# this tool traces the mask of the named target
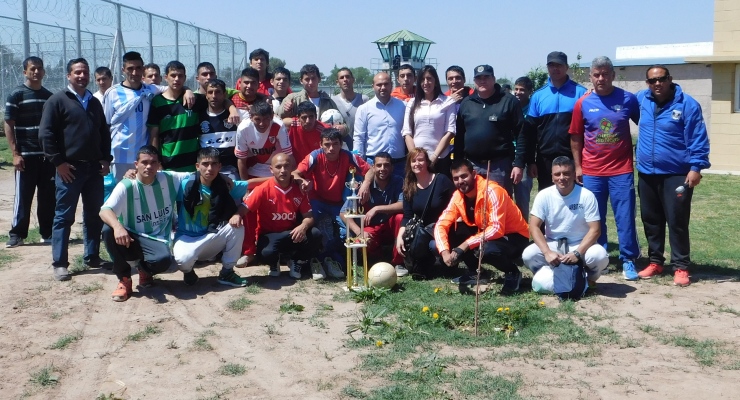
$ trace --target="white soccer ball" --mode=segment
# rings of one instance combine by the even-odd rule
[[[394,266],[386,262],[379,262],[372,266],[368,273],[368,282],[371,287],[389,288],[389,289],[396,285],[397,279],[396,271]]]
[[[344,120],[341,113],[335,109],[330,109],[321,114],[320,121],[329,125],[344,124]]]

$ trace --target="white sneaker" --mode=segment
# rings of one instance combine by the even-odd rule
[[[345,277],[345,275],[341,268],[341,265],[330,257],[325,257],[324,266],[329,277],[334,278],[340,279]]]
[[[48,245],[52,244],[52,239],[50,238],[41,238],[39,241],[39,243],[44,245]]]
[[[318,259],[314,258],[310,261],[310,262],[312,274],[312,279],[315,280],[324,280],[326,276],[325,272],[323,267]]]
[[[238,260],[235,266],[235,267],[240,268],[246,267],[249,263],[253,261],[255,257],[254,255],[242,255]]]
[[[397,277],[402,277],[408,275],[409,273],[408,269],[404,266],[402,265],[396,265],[395,268],[396,273]]]

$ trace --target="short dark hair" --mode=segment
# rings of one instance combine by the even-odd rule
[[[255,69],[251,67],[247,67],[242,70],[240,77],[249,77],[259,81],[259,72]]]
[[[272,106],[265,101],[256,100],[251,106],[249,110],[249,116],[259,116],[264,117],[273,115],[274,113]]]
[[[452,71],[452,72],[456,72],[462,76],[463,80],[465,80],[465,73],[463,68],[457,65],[453,65],[449,67],[448,67],[446,71],[445,72],[445,78],[447,74],[448,73]]]
[[[184,65],[184,64],[179,61],[175,60],[174,60],[167,63],[165,69],[165,74],[167,74],[171,71],[173,70],[178,71],[182,70],[185,74],[186,73],[186,69]]]
[[[462,168],[463,167],[467,167],[469,171],[474,172],[474,168],[472,162],[466,159],[454,159],[451,164],[450,168],[450,172],[456,171]]]
[[[570,158],[566,156],[557,156],[552,162],[552,169],[556,166],[565,167],[563,166],[568,166],[573,171],[575,171],[575,165],[574,161]]]
[[[139,160],[141,155],[143,154],[147,155],[156,156],[157,160],[161,162],[161,156],[159,150],[155,147],[151,145],[143,145],[137,152],[136,161],[138,161]]]
[[[283,67],[278,67],[274,69],[272,75],[273,79],[277,74],[281,74],[284,75],[288,78],[289,82],[291,78],[291,74],[289,70]]]
[[[663,69],[665,72],[666,76],[670,76],[670,73],[667,67],[668,66],[666,66],[662,64],[654,64],[647,68],[646,73],[646,79],[648,79],[648,74],[650,70],[656,68]]]
[[[409,64],[404,64],[400,66],[398,70],[399,72],[403,70],[411,70],[411,71],[415,77],[416,75],[416,71],[413,66],[412,66]]]
[[[253,50],[249,55],[249,59],[250,61],[260,56],[263,56],[269,65],[269,58],[270,60],[269,52],[261,48],[260,48]]]
[[[341,67],[337,72],[337,78],[341,72],[344,71],[348,72],[353,79],[354,79],[354,77],[353,73],[350,68],[346,67]]]
[[[338,129],[334,128],[330,128],[323,130],[321,134],[321,141],[323,142],[324,139],[329,139],[330,141],[334,141],[336,140],[341,142],[342,140],[342,135],[340,131]]]
[[[124,64],[131,61],[139,61],[143,64],[143,59],[140,53],[134,51],[130,51],[130,52],[125,53],[122,58],[122,60]]]
[[[225,82],[219,79],[210,79],[206,84],[206,88],[211,87],[215,87],[220,88],[225,94],[226,90],[226,87]]]
[[[200,69],[203,68],[207,68],[215,72],[216,72],[216,69],[212,63],[208,62],[202,62],[198,64],[196,68],[196,73],[199,73]]]
[[[316,106],[310,101],[305,101],[300,103],[299,103],[297,107],[296,108],[296,116],[300,116],[302,114],[312,114],[317,117],[317,113]]]
[[[307,75],[312,73],[314,74],[318,77],[320,78],[320,74],[319,69],[316,65],[312,64],[306,64],[301,68],[299,74],[301,80],[305,75]]]
[[[102,75],[112,78],[112,74],[111,70],[107,67],[103,66],[96,68],[94,72],[97,75]]]
[[[514,84],[516,86],[518,85],[523,87],[528,91],[532,91],[534,87],[532,80],[529,77],[525,76],[524,76],[517,78]]]
[[[31,64],[39,66],[43,68],[44,66],[43,60],[41,58],[34,56],[32,56],[25,59],[22,64],[24,72],[29,66],[29,64]]]
[[[144,70],[149,69],[155,69],[159,75],[161,72],[159,65],[155,63],[149,63],[145,65],[144,66],[143,68]]]
[[[376,154],[373,159],[376,160],[379,158],[381,158],[388,159],[390,162],[391,160],[391,167],[392,165],[392,161],[393,159],[389,153],[384,151],[381,151]]]
[[[79,57],[81,58],[78,58],[70,59],[67,64],[67,72],[68,74],[72,72],[72,67],[74,64],[81,63],[88,67],[89,70],[89,65],[88,61],[84,58]]]
[[[197,162],[200,163],[204,159],[213,159],[220,163],[220,154],[219,150],[213,147],[204,147],[199,150],[197,156]]]

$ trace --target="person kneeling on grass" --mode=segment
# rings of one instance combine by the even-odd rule
[[[245,188],[234,187],[230,192],[227,184],[220,172],[221,166],[218,148],[207,147],[200,150],[197,157],[196,172],[191,174],[188,180],[182,182],[182,186],[178,200],[179,205],[177,218],[178,223],[173,250],[173,254],[178,267],[184,274],[184,282],[188,285],[194,285],[199,279],[193,268],[196,261],[210,260],[222,253],[222,268],[217,279],[220,284],[238,287],[246,286],[247,280],[236,274],[233,270],[240,256],[244,233],[241,216],[235,201],[240,199],[239,193],[245,193]],[[248,182],[241,181],[234,184],[245,186]]]
[[[564,264],[573,265],[583,262],[586,272],[589,287],[594,287],[598,278],[607,269],[609,261],[605,248],[597,243],[601,227],[597,199],[591,191],[575,183],[576,174],[574,161],[565,156],[559,156],[552,161],[552,179],[554,185],[540,191],[535,198],[529,219],[529,230],[534,242],[525,249],[522,255],[523,262],[534,274],[532,287],[535,291],[556,292],[554,269]],[[558,248],[558,241],[566,238],[570,252]],[[543,223],[545,228],[544,236],[541,230]]]
[[[152,275],[166,271],[172,263],[169,243],[178,192],[182,181],[187,179],[190,174],[184,172],[158,171],[161,166],[160,154],[155,147],[148,145],[140,148],[135,161],[136,179],[124,179],[118,183],[102,207],[99,216],[105,224],[102,233],[106,247],[113,261],[113,271],[119,279],[118,285],[112,296],[113,301],[126,301],[132,294],[131,267],[137,267],[139,274],[139,287],[150,287],[154,281]]]
[[[274,177],[262,183],[249,193],[245,201],[247,212],[254,212],[257,216],[257,256],[270,267],[269,276],[276,277],[280,275],[279,258],[282,253],[290,256],[290,278],[300,279],[303,267],[308,265],[310,259],[317,255],[321,241],[321,232],[314,226],[314,221],[309,200],[298,184],[291,178],[294,167],[292,157],[283,153],[277,153],[271,160],[270,169]],[[314,279],[324,279],[323,272],[320,276],[314,273]],[[302,216],[302,222],[298,222],[298,213]]]

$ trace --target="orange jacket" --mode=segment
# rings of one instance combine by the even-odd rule
[[[489,181],[488,188],[488,203],[486,210],[488,219],[485,223],[485,231],[477,233],[465,241],[470,249],[478,247],[482,241],[494,240],[513,233],[517,233],[525,237],[529,237],[528,226],[520,211],[505,189],[493,181]],[[458,189],[454,192],[448,206],[443,212],[435,226],[434,235],[438,251],[451,250],[448,239],[449,231],[459,218],[469,226],[476,226],[481,230],[484,224],[484,207],[486,195],[485,179],[480,176],[476,176],[475,222],[467,219],[464,196]]]
[[[394,88],[392,92],[391,91],[391,96],[403,101],[406,101],[415,97],[413,91],[411,95],[409,95],[405,94],[402,88],[403,87],[397,86],[399,87]]]

